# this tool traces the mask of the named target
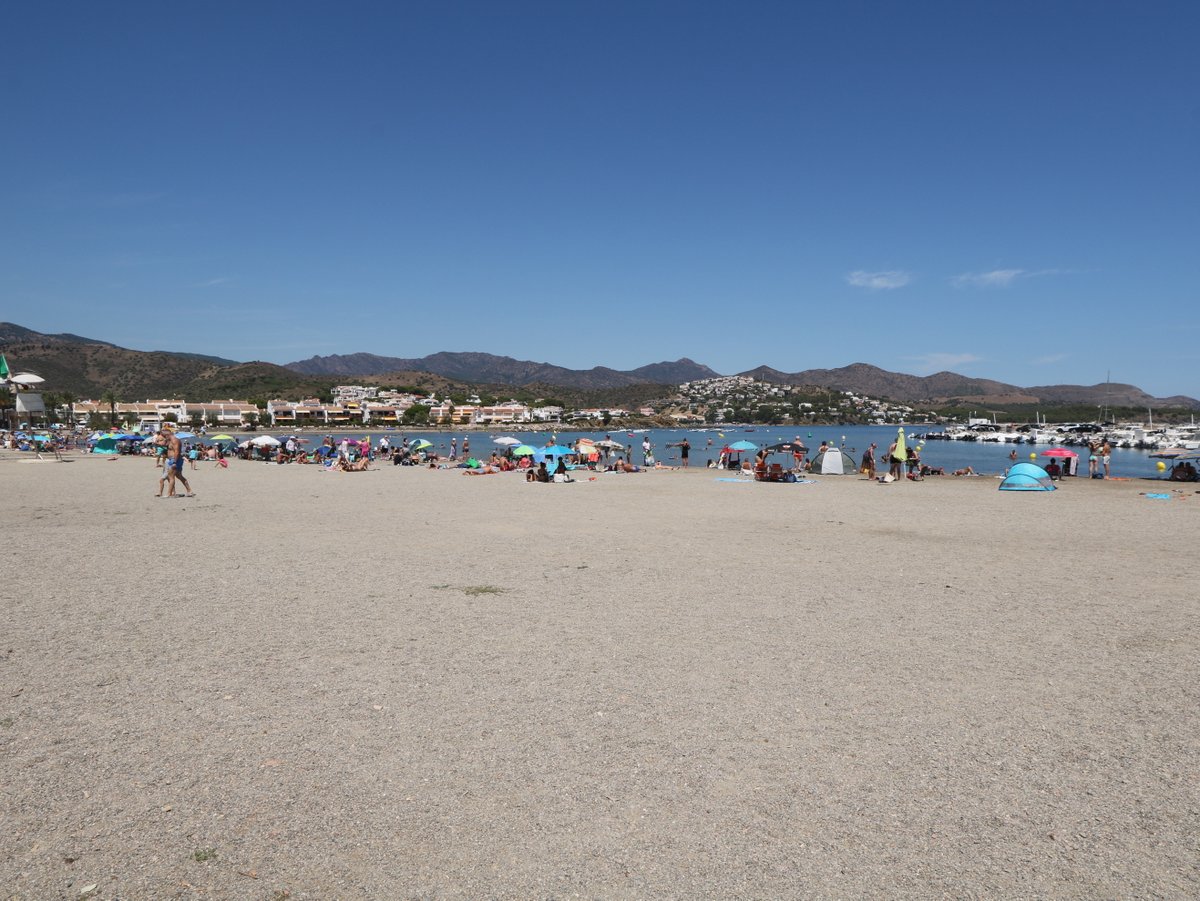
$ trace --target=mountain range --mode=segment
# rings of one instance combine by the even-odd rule
[[[370,377],[393,384],[416,384],[422,381],[443,392],[451,385],[532,388],[549,395],[555,387],[593,393],[650,385],[670,386],[720,375],[709,367],[687,358],[650,364],[629,371],[602,367],[581,370],[485,353],[442,352],[419,358],[395,358],[364,353],[314,357],[280,366],[263,362],[243,363],[214,356],[186,353],[130,350],[108,342],[67,333],[45,334],[11,323],[0,323],[0,347],[14,371],[30,370],[46,378],[46,390],[95,398],[110,390],[125,400],[172,396],[201,400],[232,396],[250,398],[309,396],[325,392],[335,381]],[[784,372],[764,365],[740,374],[776,383],[848,391],[904,403],[928,405],[966,404],[997,408],[1021,404],[1052,404],[1200,409],[1200,401],[1187,396],[1154,397],[1133,385],[1114,383],[1022,387],[945,371],[926,376],[891,372],[863,362],[839,368]]]
[[[363,376],[396,371],[427,372],[469,383],[487,383],[523,386],[538,384],[553,385],[585,390],[600,390],[647,383],[676,385],[688,381],[719,376],[714,370],[686,358],[671,362],[661,362],[626,371],[597,367],[587,370],[573,370],[551,364],[517,360],[510,357],[481,353],[442,352],[416,359],[386,357],[363,353],[348,355],[317,356],[301,361],[285,364],[286,368],[309,375]]]
[[[1105,383],[1089,386],[1063,385],[1024,387],[942,371],[925,377],[893,372],[862,362],[835,369],[812,369],[788,373],[764,365],[738,374],[779,384],[799,385],[841,390],[908,403],[946,404],[951,402],[982,405],[1047,404],[1088,404],[1112,406],[1200,408],[1200,400],[1180,395],[1159,399],[1130,384]],[[358,377],[398,370],[432,373],[467,382],[486,382],[519,386],[541,384],[591,390],[601,390],[648,382],[673,385],[720,375],[711,368],[687,358],[671,362],[661,362],[626,371],[597,367],[587,370],[573,370],[546,363],[537,363],[483,353],[457,353],[443,352],[416,359],[387,357],[365,354],[318,356],[285,365],[298,373]]]

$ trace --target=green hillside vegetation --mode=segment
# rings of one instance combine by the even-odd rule
[[[177,386],[170,395],[187,401],[206,402],[219,398],[243,400],[263,406],[271,399],[297,400],[314,397],[326,402],[330,400],[332,386],[337,383],[333,378],[301,375],[276,365],[262,362],[250,362],[227,367],[210,367],[186,383]]]
[[[150,353],[131,351],[102,344],[77,343],[65,341],[45,341],[36,343],[4,345],[3,350],[12,368],[34,372],[44,378],[48,389],[71,394],[78,398],[97,398],[111,390],[123,401],[166,397],[182,385],[217,367],[208,362],[159,352]]]

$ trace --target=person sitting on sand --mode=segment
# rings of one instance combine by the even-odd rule
[[[351,464],[346,455],[340,454],[333,468],[339,471],[348,472],[352,472],[367,471],[369,467],[369,461],[367,457],[363,456]]]
[[[538,482],[547,483],[551,481],[550,475],[546,467],[545,460],[538,464],[537,470],[530,470],[526,476],[526,481],[531,482]]]
[[[1185,462],[1178,462],[1172,469],[1168,480],[1173,481],[1196,481],[1197,477],[1197,472],[1195,468],[1192,464]]]

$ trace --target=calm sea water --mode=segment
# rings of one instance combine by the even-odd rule
[[[581,437],[599,440],[607,436],[633,447],[633,461],[640,464],[642,438],[649,435],[657,461],[671,465],[680,463],[679,449],[667,447],[687,437],[691,445],[690,466],[703,467],[708,459],[716,461],[723,445],[742,440],[763,446],[799,438],[813,452],[823,440],[844,448],[857,462],[868,444],[877,444],[876,459],[881,460],[897,434],[897,426],[793,426],[714,429],[654,429],[638,431],[566,428],[555,432],[497,431],[436,432],[409,430],[360,432],[359,437],[370,435],[373,446],[386,434],[394,447],[402,437],[429,440],[441,454],[449,454],[451,439],[456,439],[460,454],[464,438],[469,439],[471,455],[484,457],[497,447],[492,438],[510,436],[538,448],[552,441],[566,445]],[[1015,448],[1019,461],[1029,461],[1032,452],[1041,466],[1049,461],[1041,454],[1052,446],[948,441],[920,442],[922,462],[951,471],[969,466],[979,473],[1002,473],[1011,463],[1009,455]],[[1156,460],[1150,459],[1150,451],[1114,448],[1110,475],[1125,477],[1156,477]],[[1087,448],[1067,448],[1080,454],[1079,473],[1087,475]],[[905,435],[922,435],[926,426],[905,426]],[[320,433],[304,433],[314,445],[321,443]]]

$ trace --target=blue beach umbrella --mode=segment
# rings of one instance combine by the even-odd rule
[[[745,440],[740,440],[729,445],[729,450],[739,452],[757,450],[757,445],[752,442]]]

